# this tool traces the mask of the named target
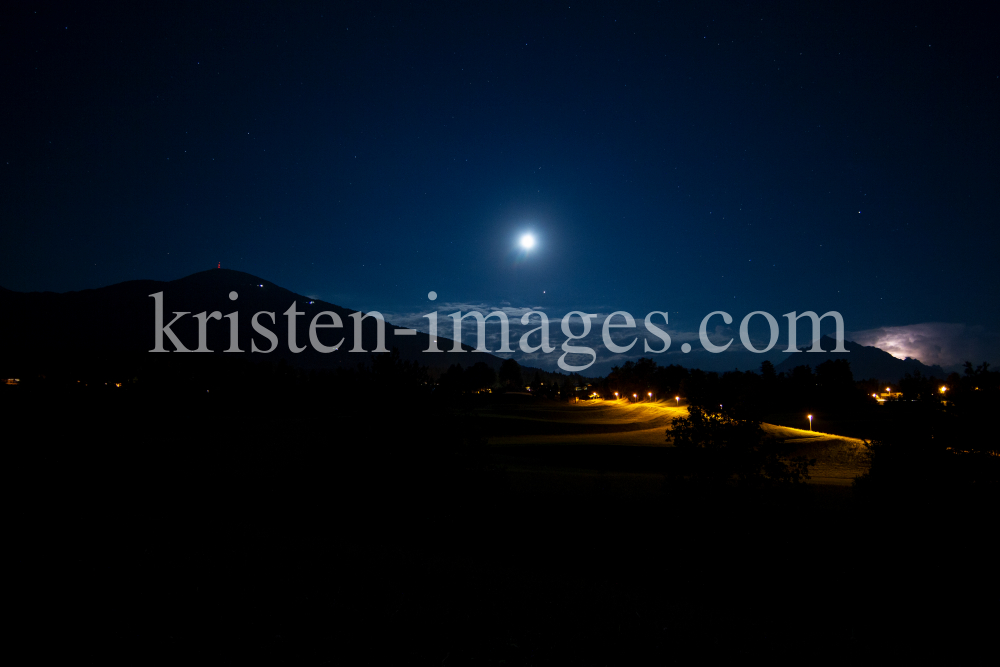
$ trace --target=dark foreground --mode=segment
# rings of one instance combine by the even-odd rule
[[[860,503],[845,489],[804,488],[760,494],[682,485],[637,494],[599,472],[577,483],[528,484],[492,460],[472,423],[460,411],[429,405],[401,407],[303,403],[274,396],[217,402],[201,397],[9,394],[4,395],[5,471],[10,487],[7,538],[13,619],[7,627],[42,662],[58,654],[134,663],[247,660],[293,664],[640,664],[739,657],[785,658],[797,661],[919,655],[941,649],[958,659],[976,656],[995,629],[995,528],[993,508],[935,497]]]

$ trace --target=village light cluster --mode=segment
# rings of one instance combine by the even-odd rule
[[[453,345],[449,351],[438,348],[438,315],[437,311],[424,315],[429,324],[429,347],[423,352],[438,353],[443,352],[462,353],[462,324],[469,317],[476,322],[476,352],[492,352],[486,346],[486,320],[496,317],[501,328],[500,347],[494,352],[511,353],[508,316],[503,311],[494,311],[485,316],[476,311],[451,313]],[[583,371],[595,363],[598,357],[595,348],[572,344],[590,335],[595,314],[572,310],[560,319],[560,327],[567,340],[562,343],[558,366],[569,373]],[[207,346],[207,321],[224,319],[220,311],[198,313],[193,316],[198,322],[198,348],[187,349],[170,328],[190,312],[174,312],[172,321],[164,325],[164,300],[162,291],[149,295],[155,302],[155,345],[151,352],[170,352],[164,346],[164,336],[172,343],[175,352],[213,352]],[[743,347],[755,353],[763,353],[772,349],[778,341],[779,331],[777,320],[765,311],[754,311],[744,317],[738,330]],[[824,352],[820,346],[820,324],[823,318],[833,317],[836,328],[836,352],[848,352],[844,345],[844,322],[839,312],[830,311],[820,316],[810,310],[799,314],[794,311],[783,316],[788,319],[788,346],[783,352],[797,352],[797,321],[807,317],[812,325],[812,346],[808,352]],[[522,353],[552,353],[556,348],[550,344],[550,320],[544,312],[531,309],[520,317],[520,325],[529,326],[534,319],[539,325],[520,336],[518,347]],[[638,343],[638,335],[625,346],[612,341],[610,329],[636,329],[636,319],[627,311],[615,311],[604,319],[601,330],[603,345],[614,354],[628,353]],[[334,311],[323,311],[314,315],[308,326],[309,343],[316,352],[329,353],[339,350],[345,338],[333,345],[325,345],[319,341],[318,329],[343,328],[342,318]],[[353,346],[349,352],[366,352],[362,340],[362,322],[371,317],[377,323],[376,346],[372,352],[388,352],[385,346],[385,319],[378,311],[366,313],[356,312],[349,314],[353,321]],[[672,345],[670,335],[653,321],[653,316],[661,316],[668,325],[668,312],[652,311],[643,318],[645,329],[661,342],[659,348],[651,346],[648,339],[643,338],[643,351],[660,355]],[[252,316],[251,325],[254,331],[269,342],[270,348],[261,350],[251,339],[251,352],[267,354],[279,346],[278,336],[262,322],[262,315],[277,325],[276,314],[271,311],[259,311]],[[699,339],[704,349],[715,354],[728,350],[734,339],[722,345],[713,344],[707,334],[708,323],[714,316],[721,316],[725,325],[733,322],[732,316],[724,311],[715,311],[702,318],[699,329]],[[756,315],[764,316],[770,326],[770,342],[764,349],[755,348],[748,334],[749,321]],[[294,302],[283,314],[287,319],[287,346],[292,353],[300,353],[308,348],[298,344],[297,333],[298,317],[304,315]],[[229,321],[230,345],[226,352],[244,352],[239,346],[239,314],[235,311],[224,316]],[[570,354],[590,357],[586,364],[572,365],[566,360]],[[395,328],[392,333],[401,336],[411,336],[419,333],[414,329]],[[575,317],[582,323],[582,331],[577,334],[570,328]],[[536,332],[539,336],[537,345],[532,345],[529,339]],[[690,343],[682,343],[681,352],[691,352]],[[235,302],[239,295],[233,290],[228,297]]]

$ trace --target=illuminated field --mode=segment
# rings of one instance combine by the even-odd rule
[[[561,403],[544,401],[513,406],[501,406],[482,411],[478,415],[487,423],[490,434],[489,444],[497,448],[572,446],[668,447],[665,434],[673,419],[688,416],[687,408],[664,402],[647,402],[633,403],[620,400]],[[793,456],[803,456],[818,461],[811,471],[812,483],[849,485],[853,478],[865,472],[864,448],[861,440],[805,430],[765,424],[764,431],[794,446]]]
[[[665,446],[665,432],[674,418],[687,416],[687,409],[657,402],[632,404],[623,401],[591,401],[576,403],[541,402],[536,405],[520,405],[486,411],[480,415],[490,422],[490,432],[500,434],[490,439],[490,444],[514,446],[518,445],[589,444],[647,446]]]
[[[811,471],[812,482],[849,485],[855,477],[867,471],[866,452],[862,440],[853,438],[769,424],[764,424],[763,428],[767,432],[795,447],[794,455],[817,459],[817,464]]]

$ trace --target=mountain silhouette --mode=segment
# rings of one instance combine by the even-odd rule
[[[256,276],[230,269],[213,269],[168,282],[145,280],[130,281],[96,289],[62,293],[44,292],[22,293],[0,288],[0,372],[17,373],[63,365],[117,363],[126,358],[181,356],[196,357],[206,353],[178,353],[168,336],[163,335],[163,353],[151,352],[156,344],[156,300],[151,295],[162,292],[163,325],[169,325],[176,312],[187,312],[169,328],[187,350],[199,347],[199,324],[194,314],[219,312],[222,318],[206,320],[206,347],[215,356],[287,363],[306,369],[354,368],[360,363],[370,363],[377,345],[377,322],[371,317],[362,320],[361,351],[355,353],[353,310],[297,294]],[[424,353],[430,342],[428,333],[398,334],[409,330],[385,322],[385,349],[398,349],[401,360],[414,361],[435,371],[460,362],[466,367],[481,361],[497,369],[503,360],[489,353],[451,354],[453,340],[437,336],[439,353]],[[316,329],[320,344],[331,347],[343,339],[336,352],[320,353],[310,343],[310,325],[315,315],[326,310],[340,317],[341,328]],[[271,343],[251,327],[255,312],[274,313],[274,320],[262,314],[258,321],[279,340],[272,353],[252,352],[252,342],[260,350],[269,350]],[[301,315],[296,318],[296,345],[305,349],[296,354],[289,349],[287,311],[294,302]],[[229,352],[231,320],[224,316],[237,311],[239,352]],[[334,324],[331,317],[325,315],[318,324]],[[472,352],[472,346],[462,344],[463,351]]]
[[[923,375],[944,378],[947,374],[939,365],[928,366],[918,360],[909,358],[899,359],[879,348],[871,346],[864,346],[851,341],[844,341],[844,346],[849,352],[831,352],[836,346],[836,341],[827,335],[820,338],[820,346],[825,352],[821,354],[807,352],[803,354],[798,353],[790,354],[774,369],[778,372],[789,372],[797,366],[805,365],[815,369],[819,364],[832,359],[845,359],[850,362],[852,374],[856,380],[871,379],[895,383],[907,373],[914,374],[918,371]],[[800,352],[808,350],[811,345],[800,348]]]

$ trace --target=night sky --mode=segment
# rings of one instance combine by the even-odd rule
[[[1000,86],[996,16],[970,5],[795,3],[785,5],[649,3],[626,6],[576,3],[331,4],[278,8],[252,3],[103,7],[26,3],[2,9],[3,132],[0,136],[0,286],[19,291],[82,290],[134,279],[172,280],[221,264],[351,309],[378,310],[403,324],[431,310],[464,307],[542,308],[553,320],[574,309],[595,313],[667,311],[678,342],[710,312],[725,309],[738,323],[749,311],[766,310],[780,320],[784,348],[786,311],[839,311],[854,339],[949,367],[965,360],[999,362],[1000,282],[997,278]],[[539,244],[528,254],[517,248],[519,236],[531,231]],[[683,362],[678,351],[657,361]]]

